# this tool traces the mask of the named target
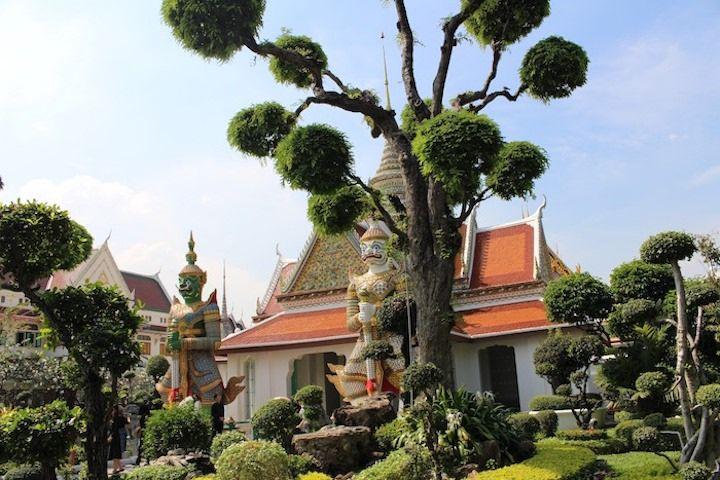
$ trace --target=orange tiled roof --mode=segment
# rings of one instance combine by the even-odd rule
[[[530,282],[534,280],[533,264],[534,233],[532,227],[526,223],[512,226],[479,232],[476,236],[474,253],[470,284],[470,288],[477,288],[489,286],[505,285],[524,282]]]
[[[298,342],[319,342],[334,341],[351,338],[357,335],[347,329],[345,307],[324,310],[294,313],[282,313],[238,334],[229,337],[223,341],[220,350],[232,350],[238,348],[249,348],[272,345],[284,345],[291,346]]]
[[[503,334],[530,329],[538,329],[547,327],[552,324],[547,318],[544,303],[538,300],[529,301],[495,306],[462,312],[462,318],[455,327],[456,332],[472,336],[488,336],[496,334]]]

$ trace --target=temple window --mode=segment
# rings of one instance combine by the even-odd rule
[[[144,335],[137,335],[137,339],[139,343],[140,347],[140,351],[142,355],[149,356],[151,351],[151,337]]]
[[[42,341],[40,336],[39,327],[36,325],[24,325],[21,330],[16,332],[16,344],[20,346],[29,347],[33,347],[38,348],[42,346]]]

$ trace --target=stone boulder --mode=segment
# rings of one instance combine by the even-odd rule
[[[355,426],[363,426],[368,427],[373,430],[384,424],[389,423],[397,417],[397,413],[393,405],[395,395],[391,393],[384,393],[372,397],[368,397],[361,400],[356,404],[352,404],[344,405],[336,409],[333,413],[333,417],[336,425]]]
[[[195,472],[202,474],[212,473],[214,471],[210,457],[206,454],[193,452],[187,453],[182,449],[170,450],[167,455],[158,458],[149,462],[150,465],[160,465],[176,467],[183,467]]]
[[[372,439],[371,428],[364,426],[328,426],[318,431],[294,436],[292,442],[295,451],[299,454],[307,453],[316,459],[323,471],[335,473],[344,473],[352,471],[364,466],[372,455]]]

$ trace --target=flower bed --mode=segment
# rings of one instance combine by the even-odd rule
[[[544,440],[537,443],[537,452],[535,456],[520,463],[496,470],[486,471],[470,475],[467,480],[573,480],[580,477],[583,473],[593,466],[596,459],[595,454],[587,448],[568,445],[555,440]]]

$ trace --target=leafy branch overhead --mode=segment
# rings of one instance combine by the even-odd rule
[[[548,0],[462,0],[460,11],[445,20],[442,27],[444,38],[430,100],[423,101],[418,91],[414,71],[414,36],[403,0],[395,1],[403,66],[402,71],[408,102],[400,127],[394,111],[383,108],[372,91],[351,88],[337,75],[330,71],[328,59],[320,45],[307,36],[282,33],[275,41],[257,40],[265,8],[263,0],[163,0],[162,13],[180,44],[206,58],[226,61],[244,47],[256,54],[268,58],[270,71],[279,83],[292,85],[313,92],[294,113],[273,102],[256,105],[240,111],[228,126],[228,141],[238,150],[257,157],[274,157],[277,171],[291,187],[326,196],[343,189],[344,193],[323,204],[324,215],[318,215],[318,199],[311,199],[311,219],[321,232],[332,233],[339,231],[336,219],[354,213],[345,223],[350,224],[366,212],[365,203],[379,210],[387,204],[382,195],[369,194],[367,199],[347,194],[349,185],[358,184],[366,192],[372,191],[361,179],[352,176],[353,158],[344,135],[323,125],[297,126],[299,114],[313,104],[326,104],[365,116],[374,134],[381,133],[401,147],[397,153],[404,165],[403,171],[420,170],[427,189],[440,188],[448,204],[440,213],[456,226],[466,218],[474,205],[493,195],[506,199],[531,195],[535,180],[546,170],[548,161],[543,150],[527,142],[505,143],[498,126],[489,118],[475,113],[500,96],[513,101],[525,92],[543,101],[565,97],[585,83],[588,60],[582,48],[559,37],[550,37],[538,43],[527,52],[520,71],[521,84],[513,95],[506,89],[491,91],[503,52],[540,25],[550,11]],[[493,54],[490,72],[479,89],[460,94],[453,99],[451,111],[444,107],[445,86],[453,50],[457,47],[462,25],[482,45],[490,46]],[[457,215],[452,214],[454,206],[462,206]],[[329,207],[337,208],[337,215],[329,214]],[[337,90],[326,87],[327,79]]]

